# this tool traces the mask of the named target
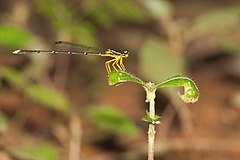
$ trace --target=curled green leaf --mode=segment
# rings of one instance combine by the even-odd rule
[[[186,77],[180,76],[175,76],[171,78],[170,78],[163,82],[156,85],[156,88],[161,88],[173,86],[183,86],[184,88],[184,94],[182,95],[179,94],[181,100],[186,103],[194,103],[198,100],[199,96],[199,90],[194,82],[190,79]]]
[[[110,85],[118,85],[125,82],[133,82],[138,83],[142,85],[145,83],[140,79],[128,73],[121,71],[117,71],[119,72],[111,72],[108,77],[109,86]]]

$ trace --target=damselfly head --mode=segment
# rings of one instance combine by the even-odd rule
[[[129,53],[129,51],[125,50],[125,52],[124,50],[122,54],[126,57],[128,57]]]

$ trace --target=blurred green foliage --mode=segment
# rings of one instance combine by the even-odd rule
[[[6,116],[0,111],[0,133],[3,133],[5,130],[6,132],[6,130],[8,126],[8,120]]]
[[[145,6],[151,14],[153,17],[158,18],[165,18],[171,16],[173,12],[173,7],[169,1],[167,0],[141,0],[141,1]]]
[[[102,105],[104,106],[95,106],[95,107],[90,109],[88,113],[88,115],[91,121],[96,127],[99,131],[102,131],[106,133],[111,133],[123,135],[132,135],[137,133],[138,129],[130,119],[122,112],[115,107],[113,107]]]
[[[30,42],[30,41],[33,37],[33,35],[29,32],[25,30],[12,26],[8,25],[3,25],[1,26],[0,27],[0,45],[1,45],[7,48],[14,49],[19,48],[25,45],[25,44]]]
[[[237,5],[213,9],[205,12],[205,13],[200,15],[196,18],[193,20],[192,24],[185,28],[184,34],[184,38],[189,42],[199,37],[208,36],[208,35],[213,36],[218,40],[218,45],[220,46],[219,48],[224,50],[230,53],[240,53],[239,50],[240,52],[239,38],[237,38],[238,33],[239,35],[240,27],[240,22],[239,18],[240,12],[240,4],[238,3]]]
[[[54,31],[61,35],[67,35],[67,39],[69,36],[77,42],[83,42],[87,44],[95,45],[97,42],[95,33],[95,29],[92,24],[91,25],[88,21],[84,21],[83,22],[82,17],[75,17],[74,14],[75,10],[72,9],[75,9],[65,2],[61,0],[36,0],[36,5],[38,12],[46,17],[49,21]]]
[[[59,91],[49,87],[34,83],[30,81],[25,78],[23,73],[19,71],[9,68],[2,68],[1,71],[1,77],[5,78],[8,81],[16,88],[22,90],[23,93],[29,98],[35,102],[36,102],[48,108],[53,109],[60,111],[66,112],[69,111],[70,107],[70,103],[67,97],[59,93]]]
[[[110,0],[106,0],[101,2],[100,4],[98,0],[85,0],[82,5],[81,8],[85,13],[85,14],[90,16],[100,24],[104,27],[109,27],[114,24],[117,20],[121,21],[121,20],[125,21],[129,21],[134,22],[132,21],[138,22],[142,22],[144,19],[144,15],[141,11],[137,4],[132,1],[126,0],[113,0],[115,1]]]
[[[209,35],[216,34],[226,37],[227,32],[228,34],[237,29],[239,29],[240,23],[239,17],[240,11],[240,5],[236,5],[236,6],[224,8],[220,8],[209,11],[197,17],[189,27],[190,28],[186,28],[186,31],[191,38],[187,38],[190,39],[196,38],[199,36]]]
[[[96,25],[92,22],[97,22],[100,26],[105,27],[109,27],[113,24],[116,19],[120,20],[141,22],[144,18],[144,17],[138,6],[131,1],[127,0],[114,0],[116,1],[109,0],[100,2],[96,0],[85,0],[78,6],[72,6],[64,1],[60,0],[36,0],[36,5],[39,12],[47,18],[48,18],[54,30],[56,30],[60,33],[67,34],[73,39],[77,42],[81,42],[92,45],[96,45],[98,41],[96,33]],[[82,12],[79,16],[78,12]]]
[[[233,37],[223,38],[221,39],[220,42],[223,49],[227,51],[230,51],[230,53],[234,53],[239,54],[240,52],[240,39],[236,37],[235,37],[231,36]]]
[[[171,76],[183,73],[184,69],[184,63],[182,57],[181,57],[174,55],[171,50],[168,43],[159,39],[153,38],[149,38],[144,44],[140,51],[139,68],[142,74],[143,74],[154,81],[158,82],[159,81],[163,81]]]
[[[55,147],[51,145],[46,143],[47,144],[41,144],[35,147],[25,146],[20,147],[17,149],[17,153],[21,155],[23,156],[21,157],[26,157],[26,159],[43,160],[57,160],[59,156],[58,155],[57,151]]]

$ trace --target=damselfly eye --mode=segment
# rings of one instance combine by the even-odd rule
[[[129,54],[129,51],[126,50],[122,52],[125,54]]]

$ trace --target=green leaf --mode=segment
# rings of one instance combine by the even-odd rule
[[[37,8],[37,10],[47,18],[49,19],[54,30],[58,30],[61,33],[68,34],[74,39],[77,41],[85,41],[83,42],[89,44],[91,43],[96,44],[97,40],[96,41],[95,27],[93,24],[88,21],[84,21],[82,17],[74,17],[75,13],[74,13],[77,6],[73,8],[67,3],[62,0],[37,0],[35,1]],[[87,2],[83,1],[83,6],[85,2],[86,3]],[[82,20],[80,21],[76,20],[78,19]],[[90,6],[86,7],[89,8]]]
[[[160,88],[176,86],[183,86],[184,88],[184,94],[179,96],[181,97],[180,98],[183,102],[188,103],[194,103],[198,100],[199,96],[199,90],[194,82],[190,79],[186,77],[180,76],[175,76],[171,78],[170,78],[163,82],[158,84],[156,84],[156,88]]]
[[[182,73],[184,69],[184,63],[182,59],[172,53],[169,47],[165,42],[152,38],[146,41],[140,51],[140,60],[139,65],[141,73],[143,74],[150,79],[157,82],[162,81],[173,75],[177,75]]]
[[[214,33],[223,34],[239,27],[239,19],[240,9],[239,5],[236,6],[227,8],[217,9],[209,11],[202,15],[197,18],[196,19],[193,23],[193,25],[186,31],[188,32],[190,37],[194,37],[199,36],[206,34],[212,34]]]
[[[5,132],[8,126],[8,120],[6,116],[2,113],[0,111],[0,133],[4,132],[4,130]]]
[[[146,112],[146,116],[150,116],[150,113],[147,109]]]
[[[149,123],[152,123],[153,121],[150,117],[150,116],[145,115],[144,118],[143,116],[141,120]]]
[[[116,72],[112,72],[108,75],[108,79],[109,85],[118,85],[125,82],[133,82],[141,84],[144,84],[144,82],[140,79],[126,72],[120,71]]]
[[[70,105],[68,98],[61,94],[56,90],[52,88],[46,87],[48,86],[43,86],[36,84],[32,83],[32,82],[27,80],[21,72],[10,68],[2,68],[1,71],[2,76],[6,78],[8,81],[12,83],[14,87],[21,89],[26,96],[35,102],[39,103],[48,108],[49,108],[65,112],[69,111]]]
[[[25,80],[21,72],[18,71],[14,69],[5,67],[6,68],[0,68],[0,72],[1,76],[2,76],[12,83],[12,84],[21,86],[26,82],[24,82]]]
[[[83,2],[80,9],[81,10],[87,15],[89,15],[92,17],[99,23],[103,26],[105,27],[109,27],[117,20],[125,20],[134,21],[136,22],[143,21],[144,18],[143,13],[138,6],[134,1],[124,0],[106,0],[101,2],[100,4],[98,0],[88,0]]]
[[[107,9],[105,6],[105,13],[107,11],[109,15],[114,16],[112,15],[116,16],[111,18],[115,19],[118,18],[123,20],[127,20],[136,21],[143,20],[143,15],[139,7],[133,1],[125,0],[107,0],[105,1],[105,5],[106,7],[107,5]]]
[[[71,27],[71,31],[70,31],[73,38],[78,42],[84,42],[84,44],[88,44],[92,46],[97,46],[98,43],[96,37],[96,33],[95,28],[91,23],[83,22],[77,23],[77,22],[72,26]],[[79,36],[80,35],[82,36]]]
[[[68,27],[66,26],[72,27],[69,25],[74,25],[75,21],[73,20],[72,13],[73,9],[72,11],[69,6],[61,0],[38,0],[34,1],[36,4],[36,10],[46,17],[47,18],[48,18],[55,30],[56,29],[62,29]]]
[[[108,12],[108,10],[104,9],[105,3],[105,1],[104,1],[101,3],[100,3],[96,0],[86,0],[88,1],[83,1],[80,9],[84,11],[87,14],[91,16],[99,23],[103,26],[108,27],[112,25],[111,13],[110,15]]]
[[[172,6],[169,1],[165,0],[142,0],[143,4],[144,4],[151,14],[157,18],[162,18],[166,17],[171,16],[173,11]]]
[[[10,26],[4,25],[6,26],[0,26],[0,45],[1,45],[8,48],[13,49],[19,48],[28,43],[33,37],[33,35],[31,33],[24,30],[16,27]]]
[[[58,159],[58,155],[57,151],[55,147],[49,144],[42,144],[40,145],[35,147],[23,146],[25,147],[20,147],[17,152],[25,157],[26,157],[38,160],[56,160]]]
[[[138,128],[129,120],[125,114],[116,108],[107,106],[96,106],[95,108],[91,109],[90,108],[88,114],[90,118],[90,119],[94,124],[96,127],[106,132],[118,134],[125,134],[123,135],[135,134],[138,130]]]
[[[158,115],[155,115],[155,120],[159,119],[160,118],[162,117]]]
[[[162,117],[161,116],[157,115],[154,116],[154,118],[153,120],[150,116],[150,113],[146,110],[146,115],[140,120],[147,122],[151,124],[161,124],[160,120],[158,120]]]
[[[49,108],[65,112],[69,111],[70,105],[70,103],[67,98],[58,92],[58,91],[48,87],[35,84],[29,84],[22,88],[24,92],[28,97],[34,101],[43,105]]]
[[[230,52],[238,54],[240,53],[240,46],[239,39],[236,37],[237,38],[233,37],[235,38],[231,37],[224,37],[220,40],[220,44],[224,50],[230,51]]]

